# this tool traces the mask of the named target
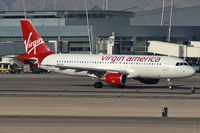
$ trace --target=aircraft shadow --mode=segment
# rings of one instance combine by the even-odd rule
[[[170,90],[168,87],[169,86],[145,86],[147,85],[143,86],[141,85],[127,86],[123,88],[124,87],[118,87],[110,85],[104,85],[104,87],[102,88],[95,88],[94,92],[100,92],[100,90],[104,90],[103,92],[112,93],[116,91],[118,92],[119,90],[123,93],[147,93],[151,94],[155,93],[164,94],[184,94],[186,95],[191,94],[191,88],[187,86],[179,85],[174,85],[174,88]],[[90,87],[88,88],[92,87],[93,89],[93,85],[89,84],[85,85],[87,84],[82,85],[78,84],[80,85],[70,85],[73,86],[81,87],[85,86],[83,87]],[[195,92],[195,94],[200,94],[200,92]],[[200,88],[198,87],[194,89],[199,90]],[[181,91],[184,90],[185,90],[185,92]],[[110,90],[108,89],[112,89],[113,90]],[[124,92],[122,91],[125,90]],[[115,89],[114,91],[113,88],[114,89]],[[136,91],[133,91],[134,90]]]

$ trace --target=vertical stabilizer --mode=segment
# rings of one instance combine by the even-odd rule
[[[21,20],[21,26],[23,34],[24,41],[26,50],[26,55],[20,55],[16,58],[20,61],[24,63],[27,63],[35,66],[39,66],[39,65],[43,60],[43,59],[49,55],[54,54],[47,46],[36,30],[28,20]]]
[[[51,54],[54,52],[50,51],[50,50],[45,43],[36,30],[28,20],[21,20],[21,26],[23,34],[25,46],[26,48],[26,54],[32,56],[44,54],[46,55],[47,54]]]

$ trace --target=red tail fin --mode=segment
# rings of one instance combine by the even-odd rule
[[[40,54],[40,55],[43,54],[51,54],[54,52],[50,51],[50,50],[45,43],[38,33],[32,25],[28,20],[21,20],[21,24],[24,40],[25,45],[26,49],[26,54],[32,56],[34,56]]]
[[[26,48],[26,55],[22,55],[18,56],[18,60],[24,63],[26,63],[31,64],[35,66],[39,66],[39,65],[45,57],[53,53],[47,46],[43,40],[35,29],[32,25],[28,20],[21,20],[21,26],[23,34],[25,46]],[[34,60],[36,61],[33,61]]]

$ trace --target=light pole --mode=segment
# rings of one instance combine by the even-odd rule
[[[165,7],[165,0],[163,0],[162,12],[161,19],[161,26],[163,26],[164,13]]]
[[[173,1],[175,0],[171,0],[171,5],[170,18],[169,29],[168,42],[172,41],[170,40],[171,36],[171,30],[172,22],[173,8]]]
[[[45,6],[44,5],[45,1],[43,0],[42,3],[43,1],[42,6],[43,11]]]
[[[90,28],[88,15],[87,2],[87,0],[85,0],[85,4],[86,16],[87,23],[88,31],[89,42],[90,48],[90,54],[92,54],[92,46],[91,39]]]
[[[26,20],[26,9],[25,4],[25,0],[23,0],[24,13],[24,16]]]
[[[54,10],[56,10],[56,0],[54,0]]]

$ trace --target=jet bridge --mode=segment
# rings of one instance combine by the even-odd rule
[[[200,58],[200,42],[195,41],[191,41],[190,40],[189,45],[185,45],[172,43],[157,41],[148,41],[147,52],[156,54],[160,54],[165,55],[178,57],[187,58]]]
[[[148,41],[147,52],[155,54],[158,54],[172,56],[183,58],[191,65],[195,68],[196,71],[200,72],[200,42],[194,41],[190,41],[188,45],[185,45],[172,43],[157,41]]]

